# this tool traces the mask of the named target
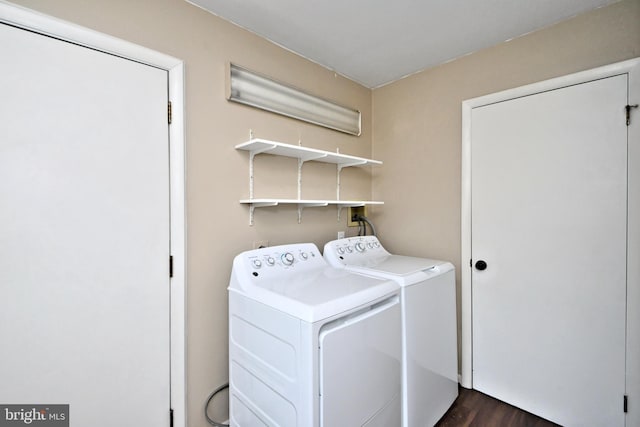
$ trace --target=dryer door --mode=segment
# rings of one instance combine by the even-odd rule
[[[321,328],[319,337],[320,349],[319,365],[320,389],[320,409],[321,425],[328,427],[341,425],[350,426],[380,426],[399,425],[401,420],[401,312],[398,297],[395,296],[381,302],[329,323]]]

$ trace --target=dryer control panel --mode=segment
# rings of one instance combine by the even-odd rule
[[[314,244],[306,243],[302,243],[262,248],[244,252],[238,256],[234,263],[237,269],[250,277],[259,278],[283,278],[294,274],[326,267],[327,264]]]

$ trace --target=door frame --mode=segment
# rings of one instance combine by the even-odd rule
[[[159,68],[168,72],[168,97],[172,106],[172,121],[169,130],[170,152],[170,225],[171,255],[173,259],[173,274],[170,280],[170,345],[170,395],[174,426],[179,427],[187,427],[186,404],[186,318],[185,313],[186,291],[186,212],[185,189],[185,143],[184,120],[184,65],[183,61],[138,45],[104,34],[19,6],[0,0],[0,22],[62,40]]]
[[[471,263],[471,231],[471,193],[472,189],[471,174],[471,114],[473,109],[495,103],[557,89],[590,81],[622,74],[627,74],[629,81],[628,104],[640,104],[640,57],[548,80],[463,101],[462,106],[461,213],[461,365],[460,384],[466,388],[473,388],[472,363],[473,359],[472,336],[472,302]],[[628,192],[627,267],[627,320],[626,361],[640,361],[640,268],[637,261],[640,256],[640,111],[636,110],[632,113],[631,122],[627,129],[628,151]],[[626,392],[636,403],[640,398],[640,367],[633,363],[626,363]],[[627,417],[629,425],[640,425],[640,410],[636,404],[629,406]],[[620,107],[621,120],[624,120],[624,106]]]

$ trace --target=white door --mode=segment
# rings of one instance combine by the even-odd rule
[[[166,71],[23,30],[0,24],[0,91],[2,98],[0,105],[0,297],[0,403],[5,404],[69,404],[71,426],[167,426],[169,422],[170,393],[169,290],[169,173]]]
[[[627,102],[627,76],[621,75],[476,108],[472,112],[471,148],[472,206],[472,285],[473,387],[484,392],[565,426],[624,426],[623,401],[625,386],[626,229],[627,219],[627,141],[624,107]]]

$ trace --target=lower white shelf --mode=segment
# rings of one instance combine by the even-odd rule
[[[286,205],[298,205],[298,223],[301,223],[302,213],[302,209],[310,207],[322,207],[330,205],[335,205],[338,209],[338,222],[340,219],[341,210],[345,207],[353,207],[369,205],[382,205],[385,203],[381,201],[356,201],[350,200],[346,201],[342,200],[318,200],[296,199],[242,199],[239,203],[249,205],[250,211],[249,224],[253,225],[254,208],[277,206],[281,204]]]

